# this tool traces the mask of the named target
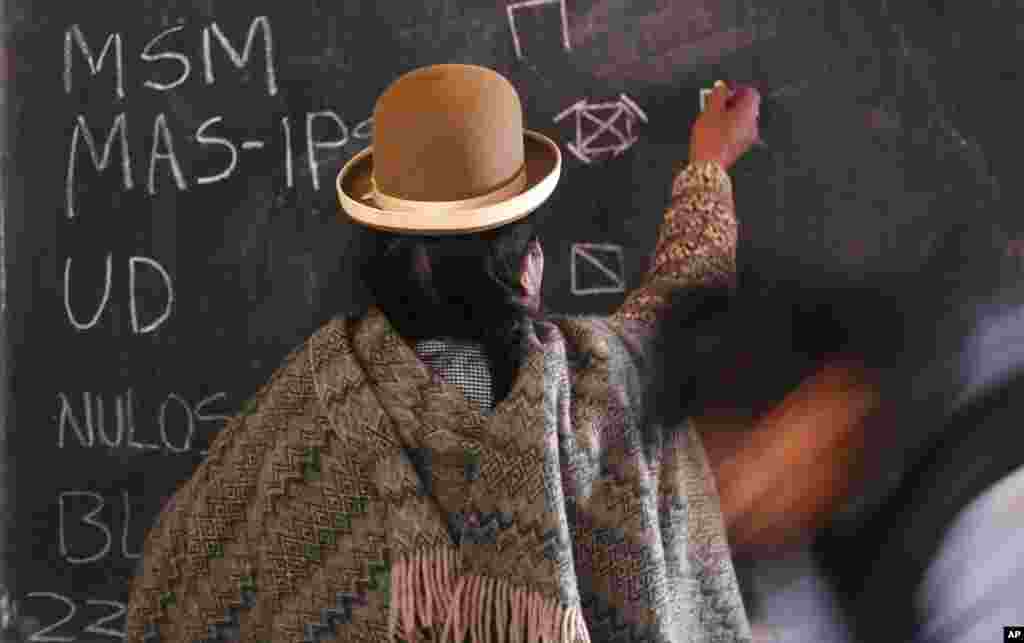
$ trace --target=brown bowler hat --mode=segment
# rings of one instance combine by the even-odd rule
[[[378,99],[373,114],[373,144],[347,161],[335,180],[340,204],[351,219],[366,226],[393,232],[432,235],[470,233],[498,227],[529,215],[552,195],[560,176],[561,154],[557,145],[546,136],[524,129],[519,95],[509,81],[493,70],[474,65],[444,64],[415,69],[395,80]]]

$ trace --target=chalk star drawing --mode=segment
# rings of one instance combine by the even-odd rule
[[[582,162],[590,164],[600,155],[610,153],[617,156],[631,147],[639,138],[633,134],[633,129],[638,120],[648,123],[648,117],[640,107],[625,94],[620,94],[618,101],[588,104],[587,99],[582,99],[561,112],[553,119],[557,124],[571,114],[575,114],[576,135],[575,141],[567,144],[568,149]],[[606,131],[619,139],[618,144],[593,147],[593,143]],[[603,119],[596,114],[607,111],[612,110],[611,114]],[[616,125],[619,120],[622,124]]]
[[[570,265],[571,277],[570,290],[573,295],[584,295],[625,292],[625,286],[623,252],[622,247],[614,244],[580,243],[574,243],[571,247],[571,258]],[[576,269],[579,261],[588,263],[607,278],[604,284],[586,286],[580,283],[581,270]],[[617,266],[610,267],[606,265],[613,256],[617,260]]]
[[[560,9],[563,45],[566,51],[571,51],[566,5],[564,0],[523,0],[507,5],[506,9],[510,28],[516,53],[517,59],[523,59],[523,54],[522,49],[515,23],[515,11],[520,9],[537,7],[547,5],[558,5]]]

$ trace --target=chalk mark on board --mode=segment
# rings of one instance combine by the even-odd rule
[[[241,146],[243,150],[260,149],[264,147],[265,143],[262,141],[244,141]]]
[[[557,123],[571,115],[575,115],[575,141],[567,144],[569,151],[581,161],[588,164],[609,153],[614,157],[627,150],[640,139],[632,133],[637,121],[648,122],[647,114],[631,99],[625,94],[620,94],[619,99],[615,101],[588,104],[587,99],[581,99],[557,115],[553,120]],[[618,139],[618,144],[594,146],[594,142],[607,132]],[[611,110],[610,114],[602,118],[599,114],[606,113]]]
[[[571,273],[570,290],[573,295],[582,295],[616,293],[625,292],[625,280],[622,274],[624,269],[623,252],[622,247],[614,244],[574,243],[571,247],[571,256],[570,269]],[[584,262],[595,268],[607,278],[606,284],[585,286],[580,283],[582,270],[577,269],[578,262]],[[617,261],[617,268],[607,265],[613,256]]]
[[[508,5],[506,8],[510,29],[517,59],[523,59],[523,53],[515,21],[515,11],[520,9],[537,7],[545,5],[559,5],[562,27],[562,35],[563,45],[566,51],[571,51],[566,5],[564,0],[522,0]]]

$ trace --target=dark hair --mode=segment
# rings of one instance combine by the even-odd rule
[[[531,216],[493,230],[464,235],[432,236],[405,235],[371,230],[364,231],[367,252],[358,272],[375,304],[383,311],[400,335],[411,342],[433,337],[448,337],[481,342],[492,366],[492,389],[495,402],[508,395],[521,361],[525,326],[543,315],[529,309],[522,300],[520,282],[522,262],[531,241],[540,239],[534,230],[535,219]]]

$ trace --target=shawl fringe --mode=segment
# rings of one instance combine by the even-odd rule
[[[589,633],[580,606],[567,607],[537,591],[515,586],[505,580],[474,574],[458,575],[456,562],[457,554],[454,549],[448,547],[429,551],[422,551],[403,558],[393,565],[390,574],[391,599],[389,609],[389,641],[396,641],[396,634],[408,641],[415,641],[417,629],[441,629],[441,643],[514,643],[591,643]]]

